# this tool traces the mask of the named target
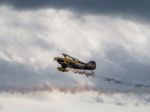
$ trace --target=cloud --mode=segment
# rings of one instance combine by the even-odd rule
[[[146,19],[150,17],[149,12],[150,8],[149,7],[150,2],[147,0],[142,1],[140,0],[133,1],[129,0],[122,1],[118,0],[91,0],[93,1],[89,0],[56,0],[58,1],[50,0],[13,0],[0,0],[1,5],[2,4],[5,4],[13,6],[17,9],[32,9],[49,8],[54,8],[63,9],[67,8],[72,9],[76,11],[82,13],[80,12],[93,13],[109,14],[116,15],[121,15],[125,17],[131,17],[138,16],[138,17]],[[131,16],[128,16],[129,15]]]
[[[37,90],[58,89],[61,91],[89,91],[91,90],[111,94],[119,93],[128,94],[130,93],[135,94],[149,94],[149,88],[136,88],[132,85],[137,84],[150,85],[149,76],[150,57],[149,38],[150,35],[149,30],[150,24],[141,24],[140,22],[122,19],[117,17],[100,15],[78,15],[70,10],[46,9],[36,10],[28,10],[18,11],[8,7],[1,7],[0,11],[2,16],[0,18],[0,45],[1,49],[0,54],[0,91],[11,91],[20,88],[27,90]],[[95,71],[95,77],[87,78],[83,76],[70,73],[62,73],[55,71],[58,65],[52,61],[54,56],[59,56],[62,51],[76,57],[86,62],[90,61],[91,59],[97,61],[97,68]],[[102,76],[113,80],[109,82],[104,80]],[[119,81],[123,82],[120,85],[115,83]]]
[[[89,93],[78,94],[72,95],[74,94],[65,94],[56,92],[52,93],[45,92],[42,94],[36,93],[32,94],[34,93],[24,95],[18,94],[8,94],[10,93],[0,95],[0,99],[3,103],[3,110],[1,111],[5,111],[9,112],[13,111],[17,112],[22,111],[24,112],[29,111],[38,111],[42,112],[43,110],[45,111],[49,111],[53,110],[54,111],[61,112],[72,111],[72,110],[81,112],[84,111],[89,112],[93,110],[94,112],[98,112],[99,110],[103,110],[107,112],[115,112],[116,110],[120,111],[119,110],[131,112],[134,110],[137,110],[137,112],[140,112],[144,110],[149,110],[149,105],[144,105],[146,104],[141,105],[141,107],[134,106],[134,104],[135,100],[132,99],[128,100],[128,102],[129,104],[121,106],[116,105],[113,103],[112,102],[111,97],[105,96],[101,97],[104,99],[104,98],[107,99],[107,102],[101,103],[91,102],[89,96],[95,94],[93,93],[89,94]],[[126,100],[122,97],[121,99],[124,101]],[[25,105],[23,106],[17,106],[19,105]],[[129,97],[125,98],[128,99]],[[109,109],[108,107],[109,105]],[[115,107],[115,111],[114,109]]]

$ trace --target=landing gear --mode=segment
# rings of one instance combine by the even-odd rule
[[[66,70],[66,68],[61,67],[57,67],[57,71],[58,70],[62,72],[68,72],[68,70]]]

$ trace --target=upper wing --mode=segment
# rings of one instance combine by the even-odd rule
[[[83,62],[82,62],[78,59],[71,56],[64,53],[61,54],[65,57],[66,57],[70,58],[72,61],[77,62],[82,64],[86,64]]]
[[[73,60],[74,61],[78,61],[76,60],[80,61],[78,59],[71,56],[64,53],[61,54],[65,57],[67,57]]]

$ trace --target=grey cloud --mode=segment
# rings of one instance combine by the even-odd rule
[[[108,45],[108,47],[105,48],[105,58],[95,56],[95,60],[97,60],[97,68],[99,68],[95,73],[95,79],[92,79],[95,84],[96,87],[98,88],[102,88],[103,91],[108,90],[113,93],[117,92],[125,93],[132,92],[138,94],[139,94],[143,93],[141,89],[143,88],[145,94],[150,92],[149,87],[150,81],[149,83],[150,75],[150,69],[149,71],[150,64],[149,62],[145,63],[141,62],[137,59],[134,57],[132,57],[130,53],[126,51],[126,50],[123,46],[115,44],[112,45],[114,46]],[[103,81],[107,82],[109,83],[104,83]],[[112,88],[113,85],[113,90]],[[101,78],[101,82],[100,80]],[[106,88],[103,88],[104,87]]]
[[[59,87],[57,88],[72,87],[75,83],[76,82],[72,79],[64,75],[63,77],[58,77],[59,73],[57,74],[55,74],[53,73],[51,68],[39,69],[37,69],[29,65],[26,65],[15,62],[11,62],[2,60],[0,60],[0,90],[1,92],[5,91],[7,92],[16,91],[18,89],[25,89],[29,90],[33,88],[44,88],[46,86],[54,88]],[[70,83],[70,85],[64,84],[64,80],[66,83]]]
[[[0,0],[0,4],[1,3],[12,5],[16,8],[21,9],[35,9],[47,7],[60,8],[67,8],[75,10],[81,12],[88,12],[86,13],[92,12],[96,13],[113,14],[120,14],[126,16],[129,14],[133,16],[134,15],[138,15],[146,18],[149,17],[150,17],[149,11],[150,9],[149,4],[150,6],[150,1],[148,0],[141,0],[122,0],[124,1],[116,0],[80,0],[44,0]]]
[[[148,54],[145,55],[149,56],[149,51],[148,47],[146,47],[143,39],[147,40],[149,33],[149,27],[143,27],[138,24],[131,21],[120,20],[109,17],[101,18],[93,16],[97,19],[87,19],[83,17],[86,21],[84,22],[78,18],[70,17],[69,12],[53,13],[45,13],[45,9],[37,13],[34,11],[30,11],[28,12],[12,10],[5,8],[1,12],[5,11],[3,17],[1,20],[3,24],[2,25],[0,43],[1,49],[0,72],[0,84],[1,90],[12,90],[19,86],[29,88],[34,86],[38,87],[42,90],[41,86],[45,87],[50,86],[59,87],[63,87],[60,91],[67,91],[66,88],[72,89],[77,86],[76,90],[72,92],[84,89],[88,90],[93,89],[99,92],[103,91],[111,94],[120,92],[125,94],[129,92],[136,94],[140,93],[144,94],[150,92],[149,88],[136,88],[132,85],[136,84],[140,84],[149,85],[150,73],[149,69],[150,65],[150,61],[142,62],[137,59],[136,56],[131,55],[132,50],[127,50],[124,46],[131,48],[134,50],[138,49],[141,54],[144,52],[140,49],[144,47]],[[56,71],[56,67],[52,61],[53,57],[57,55],[53,52],[64,52],[70,51],[70,55],[75,54],[83,59],[87,58],[97,61],[97,68],[95,72],[95,77],[89,78],[89,79],[83,76],[68,73],[67,75],[57,72]],[[138,32],[142,32],[148,35],[143,35],[142,39],[137,38],[144,43],[136,43],[135,38],[130,38],[136,35],[141,37],[141,33]],[[49,18],[53,18],[57,21],[51,21],[48,24]],[[28,22],[21,19],[25,17],[24,13],[27,14],[25,19],[29,20]],[[101,76],[105,76],[108,80],[101,80]],[[80,82],[85,86],[81,88]],[[140,57],[142,60],[144,57],[142,54]],[[19,24],[16,28],[15,22]],[[31,56],[34,60],[30,62]],[[92,87],[89,87],[88,84],[92,84]],[[63,14],[65,20],[61,18]],[[11,60],[9,61],[4,61],[6,59]],[[139,29],[134,31],[134,28]],[[44,17],[46,19],[40,19]],[[133,45],[135,41],[136,45]],[[22,59],[20,62],[20,58]],[[114,38],[119,37],[121,38]],[[124,41],[127,40],[128,42]]]
[[[139,80],[139,81],[142,80],[145,82],[149,82],[150,76],[149,77],[150,72],[149,68],[150,66],[150,62],[144,63],[140,62],[139,60],[132,56],[131,55],[131,54],[127,52],[129,51],[124,50],[126,49],[121,46],[115,45],[113,45],[114,48],[113,49],[109,48],[107,48],[111,51],[106,50],[106,55],[108,59],[109,60],[114,63],[121,67],[122,69],[123,67],[123,71],[121,71],[125,73],[122,74],[124,78],[129,80],[128,77],[130,74],[130,79],[132,76],[132,79]],[[141,75],[144,74],[144,77]],[[120,75],[120,71],[119,74],[117,75]],[[144,79],[146,78],[147,80]]]

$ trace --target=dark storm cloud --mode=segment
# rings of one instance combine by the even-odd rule
[[[23,9],[27,9],[42,8],[47,7],[64,8],[69,8],[82,12],[92,12],[101,13],[120,14],[124,15],[131,14],[140,15],[145,17],[149,17],[150,15],[149,11],[150,9],[150,1],[148,0],[0,0],[1,5],[2,3],[12,5],[16,8]]]

